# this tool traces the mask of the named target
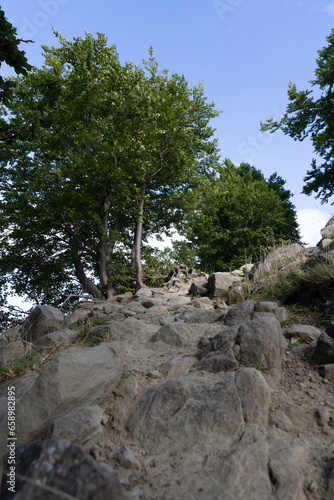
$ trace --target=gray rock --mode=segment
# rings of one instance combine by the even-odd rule
[[[24,344],[20,341],[18,339],[18,341],[10,343],[6,345],[0,346],[0,363],[1,365],[5,365],[18,358],[24,355],[25,350],[24,349]]]
[[[68,329],[63,329],[43,336],[38,339],[33,343],[33,347],[37,348],[38,351],[46,347],[58,345],[70,345],[76,336],[76,332],[72,330]]]
[[[43,368],[35,382],[21,398],[16,410],[16,430],[18,439],[17,444],[26,444],[40,437],[55,419],[62,417],[78,406],[89,406],[100,403],[118,382],[122,372],[122,364],[111,343],[107,343],[88,349],[79,349],[68,352],[51,361]],[[5,446],[7,438],[6,422],[4,418],[0,423],[0,439],[1,447]]]
[[[204,334],[215,334],[221,330],[222,326],[218,324],[196,324],[174,323],[176,322],[162,326],[150,339],[151,342],[161,341],[169,345],[176,346],[185,346],[198,341]]]
[[[164,299],[160,298],[149,297],[147,298],[141,298],[141,297],[138,299],[143,306],[148,309],[154,306],[161,305],[165,304],[166,301]]]
[[[235,358],[233,351],[233,342],[226,342],[219,350],[211,352],[204,357],[199,360],[195,365],[195,369],[199,370],[203,370],[211,373],[226,372],[236,368],[240,365]]]
[[[143,321],[147,321],[154,318],[163,316],[167,314],[168,312],[166,308],[162,305],[157,305],[145,310],[145,312],[137,315],[137,318],[143,320]]]
[[[184,311],[183,313],[176,317],[176,322],[193,323],[213,323],[222,319],[225,315],[226,311],[221,309],[207,310],[203,310],[195,308],[191,308]]]
[[[334,363],[334,338],[330,337],[327,333],[323,332],[317,341],[315,349],[312,355],[312,359],[320,365],[329,364]]]
[[[217,446],[227,446],[239,440],[245,429],[245,422],[259,421],[264,422],[268,420],[269,404],[264,399],[264,395],[268,396],[269,390],[264,377],[257,371],[251,368],[244,368],[238,375],[239,370],[222,375],[197,377],[190,375],[169,380],[160,386],[149,389],[140,401],[129,419],[128,426],[131,435],[140,439],[147,450],[156,453],[171,453],[179,451],[183,452],[201,450],[204,444],[213,443]]]
[[[254,310],[256,303],[254,300],[250,300],[237,304],[228,310],[224,318],[224,323],[229,326],[239,325],[247,321],[251,320],[252,316],[253,316]]]
[[[208,280],[206,279],[200,279],[202,280],[197,280],[192,283],[189,289],[189,293],[195,296],[200,295],[204,295],[208,294]]]
[[[191,303],[191,304],[193,307],[202,309],[209,310],[214,308],[214,302],[207,297],[199,297],[201,298],[193,299]]]
[[[186,357],[178,356],[173,358],[160,369],[161,373],[166,380],[188,374],[190,370],[193,366],[196,360],[192,357]]]
[[[135,300],[126,305],[123,310],[127,310],[136,313],[136,314],[145,312],[146,310],[146,309],[142,303]]]
[[[296,336],[300,338],[304,341],[307,342],[311,342],[318,339],[320,336],[322,332],[317,328],[310,325],[294,324],[296,325],[293,325],[287,329],[287,334],[292,337]]]
[[[321,376],[329,380],[334,381],[334,363],[325,365],[319,367],[319,372]]]
[[[136,292],[135,297],[142,298],[152,297],[152,289],[148,288],[141,288]]]
[[[270,313],[255,313],[251,320],[241,325],[239,329],[240,357],[241,363],[248,366],[252,366],[258,369],[268,371],[268,373],[275,381],[279,378],[281,371],[281,365],[284,352],[287,344],[282,334],[280,324],[276,317]]]
[[[93,406],[89,407],[79,407],[75,408],[65,415],[55,420],[51,437],[55,439],[67,439],[80,445],[89,448],[102,432],[102,427],[101,423],[103,415],[103,410],[98,406]]]
[[[121,468],[128,469],[133,469],[137,470],[140,469],[140,464],[138,460],[136,458],[134,454],[128,447],[124,445],[115,456],[114,459],[116,461],[116,465]]]
[[[0,344],[5,343],[15,342],[15,341],[20,339],[21,337],[20,332],[20,328],[19,326],[15,326],[13,327],[2,332],[2,334],[0,331]]]
[[[293,428],[293,424],[289,418],[283,411],[279,410],[272,410],[270,413],[270,419],[269,421],[270,425],[276,426],[277,428],[281,429],[286,432],[291,432]]]
[[[208,340],[208,342],[203,342],[201,338],[201,343],[204,347],[200,353],[199,352],[198,358],[201,359],[211,352],[220,350],[226,343],[232,342],[233,344],[236,342],[239,335],[239,326],[228,327],[223,325],[220,332],[215,335],[212,339]]]
[[[268,465],[270,477],[272,482],[275,486],[275,498],[278,500],[303,500],[308,498],[304,491],[304,487],[305,477],[309,468],[308,462],[309,458],[309,452],[305,447],[299,446],[294,446],[289,443],[289,447],[285,447],[271,457]]]
[[[82,500],[129,500],[130,498],[125,492],[118,479],[113,477],[86,452],[78,445],[64,439],[51,439],[46,441],[36,443],[16,449],[16,473],[26,477],[26,481],[16,480],[16,489],[15,500],[22,500],[30,499],[39,500],[55,500],[59,498],[69,498],[69,496]],[[13,498],[13,493],[8,490],[4,480],[1,495],[2,500],[9,500]],[[5,468],[4,475],[9,472]]]
[[[285,268],[292,263],[294,264],[299,261],[302,261],[306,259],[306,252],[302,246],[297,243],[286,245],[278,248],[268,253],[268,254],[261,262],[261,263],[253,267],[248,276],[255,281],[257,281],[267,276],[275,274],[280,270]]]
[[[33,342],[44,335],[61,329],[64,321],[64,317],[61,311],[51,306],[44,305],[42,306],[37,306],[23,323],[21,329],[21,334],[22,338],[30,342]]]
[[[180,297],[176,297],[169,300],[165,303],[165,308],[166,306],[167,311],[173,311],[178,309],[183,306],[187,305],[191,303],[191,298],[186,296],[178,296]]]
[[[126,341],[131,339],[140,335],[150,336],[157,332],[160,327],[155,325],[150,325],[136,318],[128,318],[121,322],[113,321],[105,325],[92,329],[88,334],[87,339],[93,342],[98,342],[102,340],[105,335],[113,339],[118,340]]]
[[[232,273],[224,272],[218,272],[210,275],[208,281],[208,288],[214,297],[221,298],[219,297],[227,298],[228,296],[229,288],[234,285],[241,281],[240,277],[232,275]]]

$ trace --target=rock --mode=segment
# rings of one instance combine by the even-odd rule
[[[21,338],[20,331],[20,327],[16,326],[13,327],[2,332],[2,334],[0,331],[0,344],[14,342],[20,339]]]
[[[310,325],[296,324],[288,328],[287,331],[288,336],[301,338],[303,341],[307,342],[311,342],[318,339],[320,336],[322,332],[317,328]]]
[[[140,464],[138,460],[136,458],[134,454],[128,447],[124,445],[115,456],[114,459],[116,462],[117,466],[126,469],[140,469]]]
[[[241,281],[240,277],[232,275],[231,273],[225,272],[217,272],[219,273],[214,273],[209,276],[208,283],[208,288],[214,297],[221,298],[227,298],[228,296],[229,288],[233,285]]]
[[[231,342],[235,344],[239,335],[239,327],[237,326],[232,327],[222,326],[220,332],[216,334],[213,338],[209,340],[198,355],[199,360],[200,360],[210,353],[215,351],[219,351],[225,344]],[[201,344],[203,344],[202,339],[201,340]]]
[[[136,292],[135,297],[142,298],[152,297],[152,289],[148,288],[141,288]]]
[[[161,373],[166,380],[177,377],[183,376],[187,374],[193,366],[195,362],[195,358],[191,357],[186,357],[178,356],[173,358],[168,362],[160,369]]]
[[[260,370],[268,371],[268,375],[277,381],[281,372],[281,365],[284,352],[287,344],[282,334],[280,324],[276,317],[271,313],[255,313],[251,320],[241,325],[239,329],[240,362],[248,366],[253,366]]]
[[[218,324],[196,324],[176,323],[172,323],[163,326],[150,338],[150,342],[154,342],[161,341],[169,345],[176,346],[185,346],[198,341],[204,334],[215,334],[222,330],[222,326]]]
[[[292,263],[295,264],[296,262],[306,260],[306,252],[300,244],[296,243],[282,246],[270,252],[264,257],[260,263],[253,267],[249,274],[249,278],[257,281],[267,276],[275,274],[280,270],[285,268]]]
[[[270,418],[269,423],[286,432],[291,432],[293,428],[292,422],[291,421],[287,415],[282,411],[278,410],[272,410],[270,413]]]
[[[24,351],[24,346],[22,342],[18,340],[19,341],[13,342],[11,343],[6,345],[0,346],[0,363],[1,365],[5,365],[24,355],[25,349]]]
[[[240,365],[235,358],[233,351],[234,344],[231,342],[227,342],[218,350],[210,353],[200,359],[195,365],[195,369],[199,370],[203,370],[211,373],[226,372],[236,368]]]
[[[160,298],[148,297],[150,298],[141,298],[141,297],[137,300],[140,300],[140,302],[146,309],[150,308],[154,306],[161,305],[165,304],[166,301],[164,299]]]
[[[102,340],[104,336],[107,336],[119,340],[126,341],[139,335],[144,335],[149,337],[158,331],[159,326],[153,325],[149,325],[143,321],[136,318],[128,318],[121,322],[113,321],[106,325],[92,329],[87,336],[87,340],[94,342],[98,342]]]
[[[55,419],[62,417],[75,408],[81,406],[89,406],[100,403],[104,399],[106,391],[110,391],[120,378],[122,371],[122,364],[113,347],[112,343],[106,343],[89,349],[80,349],[67,352],[52,360],[43,368],[35,382],[21,398],[16,410],[16,430],[18,439],[17,444],[27,444],[40,437]],[[7,436],[6,422],[4,419],[0,424],[0,439],[1,447],[6,446]]]
[[[245,300],[247,295],[247,290],[245,286],[239,285],[233,285],[235,286],[231,286],[228,292],[228,303],[231,304]]]
[[[330,322],[329,322],[327,326],[325,331],[328,336],[334,339],[334,322],[332,321]]]
[[[166,306],[167,311],[173,311],[178,309],[183,306],[187,305],[191,303],[191,298],[186,296],[181,296],[168,300],[165,304],[165,308]]]
[[[323,229],[320,230],[321,235],[323,239],[319,242],[317,246],[322,247],[320,248],[326,249],[330,246],[331,242],[334,238],[334,217],[331,217]]]
[[[75,408],[65,415],[55,420],[51,437],[55,439],[67,439],[88,449],[99,436],[102,432],[102,427],[101,422],[103,415],[103,410],[98,406],[93,406],[89,407],[79,407]]]
[[[191,303],[192,307],[208,310],[213,309],[214,307],[214,302],[207,297],[199,297],[201,298],[193,299]]]
[[[42,350],[43,348],[51,346],[70,345],[77,335],[75,331],[68,329],[64,329],[45,335],[34,341],[33,346],[37,350]]]
[[[330,337],[325,331],[320,336],[317,341],[316,346],[312,355],[312,359],[320,365],[330,364],[334,363],[334,338]]]
[[[119,481],[109,473],[78,445],[64,439],[50,439],[43,442],[39,442],[16,449],[16,459],[15,468],[16,474],[27,477],[26,481],[16,478],[15,500],[31,499],[38,500],[55,500],[59,498],[76,498],[82,500],[129,500],[130,498],[125,492]],[[1,496],[2,500],[10,500],[14,497],[12,492],[8,491],[6,482],[8,471],[5,466],[4,475],[2,483]],[[8,466],[6,459],[4,463]]]
[[[127,310],[133,312],[137,314],[142,313],[146,311],[146,309],[142,303],[135,300],[126,305],[123,310]]]
[[[329,380],[334,381],[334,363],[331,364],[323,365],[319,367],[319,372],[321,376]]]
[[[290,446],[282,449],[271,457],[269,461],[268,467],[271,480],[275,488],[275,497],[278,500],[300,500],[309,498],[304,493],[304,482],[309,466],[308,464],[309,454],[305,447],[299,446],[291,446],[291,443]]]
[[[195,296],[200,295],[204,295],[208,294],[208,280],[206,279],[200,279],[202,280],[197,280],[192,283],[189,289],[189,293]]]
[[[108,302],[112,303],[116,303],[121,305],[124,306],[133,300],[134,297],[133,296],[132,292],[126,292],[123,294],[117,295],[112,297],[108,299]]]
[[[244,322],[249,321],[253,315],[256,302],[252,300],[249,300],[244,302],[237,304],[228,310],[224,318],[224,323],[230,326],[235,325],[239,325]]]
[[[139,402],[128,423],[130,434],[141,441],[146,450],[156,454],[182,452],[201,450],[204,444],[214,443],[225,447],[239,440],[244,431],[247,422],[263,422],[268,421],[270,392],[264,377],[257,371],[251,368],[244,369],[213,377],[209,375],[200,378],[192,375],[170,379],[158,387],[150,388]]]
[[[207,310],[203,310],[195,308],[191,308],[183,312],[183,313],[176,317],[175,322],[194,323],[213,323],[222,319],[225,315],[226,311],[221,309]]]
[[[144,313],[140,314],[137,315],[137,318],[143,320],[143,321],[147,321],[151,319],[163,316],[167,314],[168,312],[166,308],[162,305],[157,305],[147,309],[146,309]]]
[[[42,306],[38,306],[33,310],[25,321],[22,325],[21,330],[21,334],[22,338],[30,342],[33,342],[44,335],[61,329],[64,321],[64,317],[61,311],[51,306],[44,305]]]

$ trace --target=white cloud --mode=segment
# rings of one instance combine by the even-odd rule
[[[326,12],[330,14],[334,15],[334,1],[331,1],[328,5],[324,10]]]
[[[324,228],[329,219],[333,216],[333,213],[327,212],[322,211],[318,209],[313,209],[305,208],[297,211],[297,219],[300,229],[301,238],[302,242],[307,244],[307,246],[314,246],[320,241],[321,237],[320,229]]]

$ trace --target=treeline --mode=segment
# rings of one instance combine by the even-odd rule
[[[148,59],[139,66],[132,63],[121,64],[115,46],[109,46],[105,36],[87,34],[69,41],[56,31],[58,47],[43,46],[45,64],[11,80],[10,92],[1,109],[0,198],[0,271],[3,303],[10,283],[12,291],[51,304],[58,304],[68,295],[82,290],[99,299],[106,299],[121,289],[142,287],[170,260],[186,260],[203,269],[213,271],[232,269],[258,257],[260,249],[282,241],[299,241],[295,209],[291,202],[292,193],[284,188],[285,181],[275,173],[267,180],[260,171],[246,163],[237,167],[228,160],[221,162],[218,144],[210,121],[220,114],[214,103],[208,102],[202,85],[190,87],[184,76],[159,69],[150,47]],[[175,245],[173,249],[159,255],[151,250],[147,243],[149,237],[175,230],[186,237],[186,241]]]

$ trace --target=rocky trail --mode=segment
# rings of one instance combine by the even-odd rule
[[[257,302],[250,300],[227,306],[217,284],[216,297],[191,295],[188,288],[203,285],[203,279],[194,279],[169,289],[140,289],[135,296],[124,294],[107,302],[81,304],[68,319],[49,305],[36,308],[21,329],[20,338],[29,339],[34,349],[47,354],[55,343],[62,347],[39,374],[33,373],[10,383],[16,393],[15,494],[8,490],[8,455],[7,386],[0,388],[0,443],[2,448],[4,473],[1,494],[4,499],[50,499],[69,498],[103,500],[123,499],[160,500],[188,499],[225,500],[330,500],[334,498],[334,387],[331,364],[332,335],[330,326],[320,329],[309,324],[291,324],[287,311],[273,302]],[[16,338],[2,348],[2,356],[17,349],[21,340]]]

